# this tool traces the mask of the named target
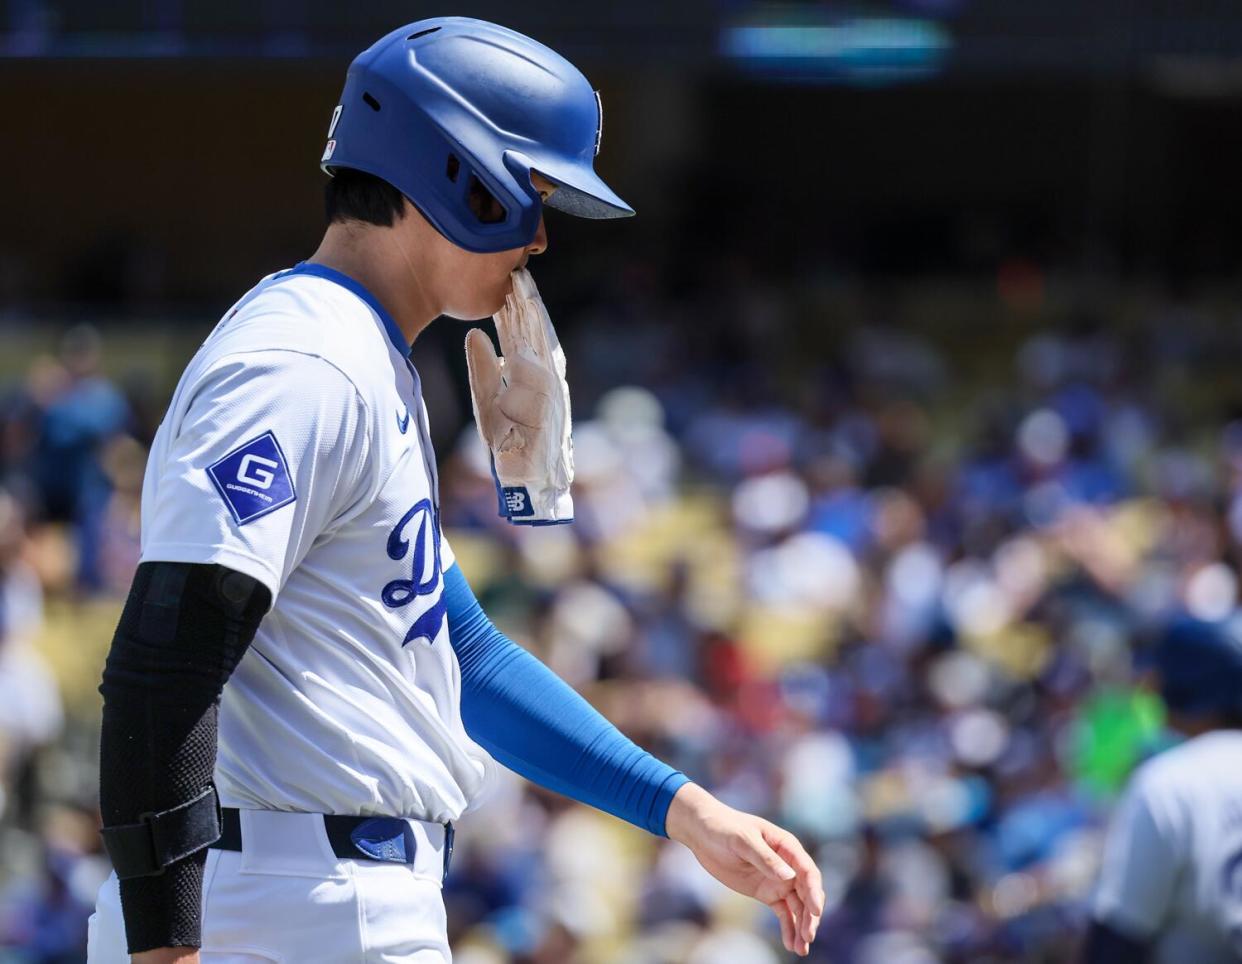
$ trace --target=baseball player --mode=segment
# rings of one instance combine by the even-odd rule
[[[184,371],[152,448],[142,497],[142,557],[104,669],[100,791],[104,841],[116,871],[102,888],[90,927],[90,962],[439,961],[450,960],[441,887],[453,846],[453,824],[474,800],[494,760],[529,779],[686,845],[713,876],[775,911],[787,949],[806,955],[825,900],[818,871],[795,837],[757,817],[733,810],[625,738],[541,663],[501,634],[481,611],[440,529],[438,479],[410,343],[439,314],[469,320],[496,314],[504,358],[481,333],[471,333],[467,348],[476,419],[493,457],[502,514],[518,525],[571,521],[569,419],[563,356],[524,263],[547,247],[543,205],[593,219],[634,213],[592,170],[603,118],[598,96],[571,63],[527,37],[484,21],[446,17],[409,24],[381,39],[352,62],[323,153],[329,227],[311,259],[262,280],[228,311]]]
[[[1135,772],[1109,827],[1091,922],[1082,955],[1083,964],[1221,964],[1242,960],[1242,641],[1233,625],[1183,620],[1174,623],[1156,646],[1154,667],[1171,726],[1190,739],[1146,762]]]

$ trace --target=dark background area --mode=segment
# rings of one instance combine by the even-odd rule
[[[731,4],[524,5],[508,19],[577,59],[603,93],[607,119],[600,166],[641,212],[634,221],[601,226],[552,221],[560,256],[545,259],[554,275],[587,248],[623,256],[654,251],[664,272],[695,270],[721,249],[762,253],[755,266],[779,277],[808,267],[862,276],[988,276],[1010,257],[1109,279],[1230,280],[1242,249],[1234,227],[1242,213],[1234,179],[1242,164],[1242,75],[1229,59],[1242,51],[1242,9],[1227,3],[1039,4],[929,2],[898,4],[794,4],[773,8],[768,18],[830,23],[851,16],[919,18],[940,30],[947,45],[924,72],[910,77],[880,48],[824,61],[738,62],[718,54],[730,24],[754,21],[766,8]],[[288,264],[313,248],[320,225],[320,142],[351,53],[398,19],[448,9],[443,5],[366,4],[342,26],[337,5],[287,2],[239,6],[201,3],[9,3],[0,36],[0,97],[7,142],[0,168],[6,188],[0,277],[5,301],[47,308],[75,304],[129,311],[183,310],[227,298],[263,271]],[[501,5],[473,4],[467,12],[499,17]]]

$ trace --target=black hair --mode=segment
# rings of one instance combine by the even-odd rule
[[[324,193],[326,218],[329,224],[353,220],[389,228],[404,216],[404,198],[400,191],[381,178],[358,170],[341,168],[327,182]]]

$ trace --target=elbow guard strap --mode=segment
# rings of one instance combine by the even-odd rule
[[[221,815],[215,788],[210,786],[196,797],[184,804],[156,813],[144,812],[137,823],[102,828],[103,842],[118,878],[122,880],[162,874],[167,866],[215,842],[221,834]]]

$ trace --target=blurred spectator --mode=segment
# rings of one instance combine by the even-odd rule
[[[27,496],[37,500],[42,520],[72,524],[77,552],[77,582],[84,590],[97,590],[103,586],[101,559],[103,531],[111,486],[103,465],[103,454],[109,442],[120,436],[130,422],[129,407],[123,395],[99,370],[102,340],[94,329],[84,325],[69,329],[62,338],[58,361],[41,360],[33,367],[24,392],[11,400],[8,461],[29,491]]]
[[[49,670],[32,644],[42,628],[42,593],[35,575],[22,558],[25,542],[25,521],[16,499],[0,488],[0,822],[9,808],[15,811],[18,819],[31,815],[34,800],[20,799],[15,791],[20,787],[29,792],[31,788],[27,767],[34,751],[52,741],[57,735],[63,722],[59,693]]]
[[[1137,682],[1132,659],[1150,630],[1176,609],[1218,619],[1238,608],[1242,524],[1242,424],[1222,417],[1222,379],[1194,394],[1173,376],[1156,377],[1168,338],[1127,340],[1099,321],[1025,329],[972,373],[952,334],[907,326],[898,311],[840,334],[841,358],[781,359],[763,335],[802,298],[741,277],[722,344],[686,343],[667,319],[716,317],[718,294],[687,291],[663,304],[653,282],[624,321],[588,304],[572,341],[573,381],[597,404],[576,406],[576,525],[522,532],[499,521],[491,471],[472,425],[441,459],[444,525],[479,597],[495,620],[579,687],[628,732],[734,804],[769,814],[797,830],[822,864],[830,905],[811,959],[838,964],[1068,960],[1083,924],[1107,815],[1130,771],[1165,741],[1160,703]],[[467,964],[766,962],[780,959],[774,919],[728,898],[682,849],[641,836],[500,773],[487,803],[464,819],[446,897],[457,958]],[[73,934],[90,898],[79,887],[97,868],[95,844],[68,844],[38,819],[39,804],[58,799],[79,814],[94,806],[66,772],[87,772],[94,754],[93,707],[73,707],[63,734],[56,688],[26,639],[38,632],[38,587],[21,561],[21,523],[5,522],[5,626],[0,658],[0,732],[7,735],[11,773],[26,763],[30,802],[10,809],[0,877],[0,937],[34,960],[56,960],[48,934]],[[36,359],[1,410],[0,460],[13,489],[76,527],[82,547],[81,583],[50,602],[82,605],[87,587],[122,592],[136,562],[144,447],[126,434],[131,406],[97,371],[98,342],[75,332],[60,361]],[[1219,373],[1242,361],[1186,329],[1175,338],[1178,364]],[[108,609],[92,642],[91,690],[116,612]],[[1212,319],[1182,306],[1170,308],[1188,329]],[[35,856],[12,871],[13,838]],[[52,740],[52,753],[32,758],[30,748]],[[0,503],[17,520],[16,499]]]

